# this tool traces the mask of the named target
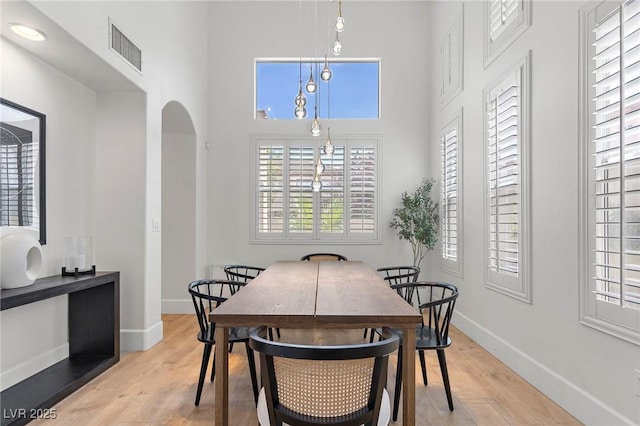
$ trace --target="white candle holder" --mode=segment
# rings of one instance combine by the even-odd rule
[[[95,266],[93,263],[93,250],[92,237],[88,236],[84,236],[80,237],[65,237],[64,252],[64,265],[62,268],[62,276],[75,276],[89,274],[95,274]]]

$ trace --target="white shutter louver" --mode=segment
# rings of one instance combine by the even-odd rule
[[[491,98],[488,108],[488,163],[489,215],[489,268],[493,271],[518,276],[519,270],[519,198],[520,192],[518,170],[519,155],[518,150],[518,92],[517,83],[514,79],[509,86],[502,88],[499,93]]]
[[[288,183],[289,205],[288,213],[289,221],[289,233],[309,233],[313,232],[313,193],[311,187],[311,183],[314,176],[315,160],[314,155],[314,147],[310,146],[290,146],[288,154],[289,156],[289,179]]]
[[[517,16],[519,0],[490,0],[489,9],[490,7],[489,17],[490,39],[494,42],[506,28],[514,21]]]
[[[453,262],[457,261],[458,255],[458,197],[457,190],[458,186],[457,151],[458,129],[456,127],[448,129],[442,137],[441,144],[442,145],[441,166],[442,175],[441,180],[441,227],[442,249],[442,258]]]
[[[349,194],[350,198],[349,209],[349,230],[352,234],[356,233],[367,234],[373,234],[375,230],[376,217],[375,216],[375,193],[376,183],[375,179],[376,157],[376,151],[373,145],[362,145],[350,147],[349,184]]]
[[[284,190],[283,186],[284,158],[283,154],[284,146],[258,146],[258,232],[265,233],[282,233],[284,230]]]
[[[320,229],[321,233],[340,234],[344,233],[344,216],[345,194],[344,182],[345,180],[345,160],[344,156],[345,152],[344,146],[335,146],[333,155],[322,154],[322,160],[325,166],[325,171],[321,174],[322,188],[320,192],[321,218],[321,224]]]
[[[636,309],[640,308],[640,1],[629,1],[595,25],[594,31],[593,86],[593,134],[592,147],[594,195],[593,230],[594,239],[593,268],[596,295],[598,300]]]

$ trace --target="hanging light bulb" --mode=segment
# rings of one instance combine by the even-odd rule
[[[318,159],[316,163],[315,169],[315,173],[319,175],[323,173],[325,170],[325,166],[323,162],[322,163],[321,155],[318,155]]]
[[[301,89],[300,89],[295,99],[295,104],[298,106],[304,107],[306,104],[306,98],[303,93]]]
[[[309,129],[312,136],[316,137],[320,135],[321,131],[320,125],[317,116],[312,120],[312,121]]]
[[[323,150],[324,154],[328,155],[332,155],[334,152],[334,146],[332,143],[330,136],[330,127],[326,130],[328,130],[328,135],[327,140],[324,146],[323,145]]]
[[[326,82],[330,80],[332,76],[332,72],[329,67],[328,64],[328,55],[325,55],[325,62],[323,70],[321,72],[321,79]]]
[[[332,46],[332,53],[337,56],[339,56],[342,52],[342,44],[340,40],[339,39],[338,32],[336,32],[336,38]]]
[[[334,27],[336,32],[343,32],[344,30],[345,24],[344,19],[342,16],[341,5],[341,1],[339,1],[338,4],[338,17],[336,18]]]
[[[313,192],[318,192],[320,191],[322,187],[322,183],[319,179],[319,177],[317,173],[315,173],[314,176],[314,178],[311,184],[311,189],[312,187]]]
[[[310,76],[308,81],[306,84],[306,91],[310,94],[312,94],[316,92],[317,86],[316,82],[313,79],[313,67],[314,66],[310,65]]]
[[[294,114],[297,119],[302,119],[306,117],[306,108],[301,106],[297,106],[294,111]]]

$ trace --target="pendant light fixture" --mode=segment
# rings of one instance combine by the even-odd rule
[[[317,106],[315,107],[314,118],[309,127],[311,135],[315,137],[319,136],[321,132],[321,128],[318,120],[317,111]]]
[[[341,0],[338,3],[338,15],[335,21],[334,28],[336,32],[343,32],[345,27],[345,22],[343,17],[342,16],[341,4]]]
[[[319,153],[315,168],[315,173],[318,175],[322,174],[325,170],[325,166],[321,158],[321,153]]]
[[[336,32],[336,37],[334,42],[332,46],[332,53],[336,56],[337,56],[341,55],[342,51],[342,44],[340,40],[339,39],[339,34],[340,33]]]
[[[302,91],[301,71],[302,65],[302,59],[300,59],[299,83],[299,90],[298,94],[295,98],[295,102],[296,108],[295,106],[294,114],[297,119],[302,119],[306,117],[306,98]]]
[[[330,125],[327,129],[327,140],[325,144],[322,148],[324,154],[328,155],[332,155],[334,152],[334,146],[332,143],[330,133]],[[330,121],[331,117],[330,109],[331,99],[331,89],[330,91],[331,85],[329,81],[328,88],[328,112],[327,110],[328,116],[328,121]]]
[[[315,93],[317,89],[317,85],[313,78],[313,64],[310,64],[310,75],[309,79],[306,84],[306,90],[309,94],[313,94]]]
[[[325,61],[323,70],[321,72],[321,79],[322,81],[327,82],[331,79],[332,75],[332,72],[329,67],[328,62],[328,55],[325,55]]]
[[[314,192],[318,192],[320,191],[322,187],[322,183],[319,178],[319,176],[316,172],[314,175],[314,178],[311,184],[312,191]]]

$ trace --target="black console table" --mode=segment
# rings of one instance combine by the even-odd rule
[[[45,369],[1,392],[0,397],[2,409],[2,425],[18,425],[25,424],[34,419],[47,417],[49,408],[118,362],[120,357],[119,272],[98,272],[94,275],[68,276],[55,276],[39,279],[31,286],[13,289],[5,289],[0,292],[0,311],[63,295],[68,294],[68,323],[69,357]],[[46,322],[48,318],[37,318],[38,321]]]

